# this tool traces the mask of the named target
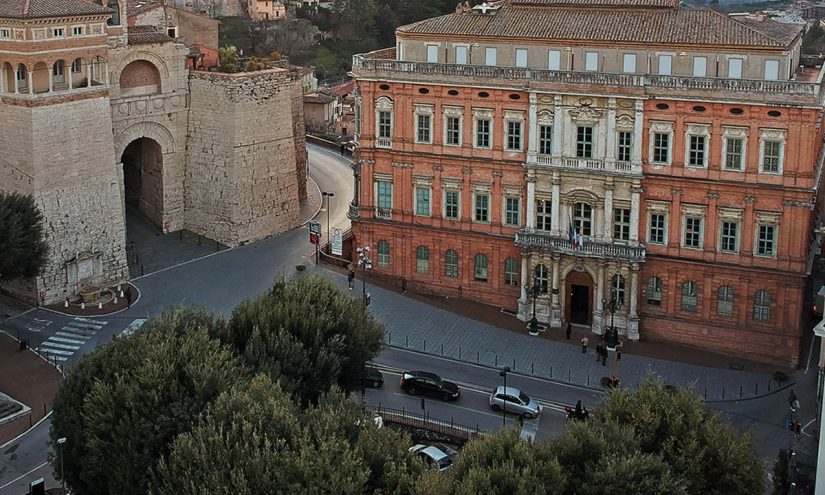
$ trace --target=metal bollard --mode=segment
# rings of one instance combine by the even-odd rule
[[[480,363],[480,351],[477,351],[477,363]]]
[[[463,348],[459,347],[458,357],[460,361],[461,360],[462,354],[462,349]]]
[[[758,383],[755,383],[755,390],[754,395],[758,395]]]
[[[495,358],[495,367],[498,367],[498,356],[496,353]]]
[[[704,391],[704,399],[707,400],[707,389],[705,386]]]
[[[740,385],[740,399],[743,395],[743,387],[744,386]]]
[[[513,360],[513,364],[512,368],[515,372],[516,368],[516,362],[515,357]]]
[[[405,348],[408,348],[408,336],[405,336]]]
[[[573,370],[568,370],[568,382],[572,382],[572,377],[571,379],[572,371]]]
[[[444,346],[442,342],[441,347],[441,354],[443,357],[444,353]]]
[[[725,388],[723,385],[722,392],[722,399],[725,399]]]
[[[534,374],[534,362],[531,362],[531,374]]]
[[[141,264],[141,276],[145,275],[144,274],[144,265]]]
[[[590,375],[588,372],[587,376],[587,380],[586,381],[588,387],[590,384]]]
[[[426,351],[426,339],[423,339],[423,351],[427,352]]]

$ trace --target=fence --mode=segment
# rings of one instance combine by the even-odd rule
[[[477,425],[473,427],[455,423],[452,416],[449,421],[431,417],[428,412],[424,414],[413,413],[404,409],[396,409],[383,407],[380,403],[377,407],[370,407],[374,412],[382,417],[383,421],[423,429],[459,440],[464,441],[468,441],[476,436],[489,434]]]

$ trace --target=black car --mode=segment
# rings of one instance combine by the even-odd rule
[[[366,366],[365,369],[364,381],[364,385],[374,388],[378,388],[383,385],[384,379],[382,373],[376,368],[372,366]]]
[[[459,387],[455,383],[444,380],[439,376],[433,373],[422,371],[406,371],[402,376],[400,383],[401,388],[407,392],[414,395],[423,395],[437,398],[445,400],[458,400],[460,393]]]

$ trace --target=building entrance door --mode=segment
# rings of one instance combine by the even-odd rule
[[[576,324],[589,325],[592,321],[592,313],[593,283],[592,279],[588,273],[583,271],[579,272],[573,271],[566,276],[565,285],[566,290],[565,295],[565,312],[566,320]]]

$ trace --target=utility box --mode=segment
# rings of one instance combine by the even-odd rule
[[[40,479],[30,482],[30,488],[29,495],[45,495],[45,485],[44,478],[40,478]]]

